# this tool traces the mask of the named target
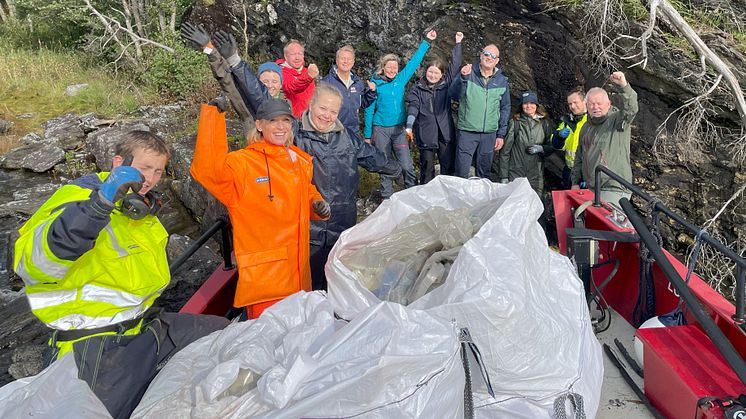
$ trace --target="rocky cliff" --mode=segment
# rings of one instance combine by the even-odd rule
[[[713,216],[735,191],[746,182],[746,169],[732,158],[732,151],[717,141],[705,144],[697,153],[674,148],[663,160],[653,153],[657,129],[670,113],[694,96],[703,87],[692,81],[691,75],[699,71],[698,59],[671,28],[657,29],[650,43],[650,57],[646,69],[631,67],[640,57],[615,60],[611,69],[594,69],[584,47],[590,29],[585,27],[583,7],[569,7],[581,1],[555,1],[517,0],[456,2],[447,0],[412,1],[408,0],[355,0],[340,2],[324,0],[265,1],[217,0],[197,3],[189,19],[204,24],[210,30],[230,28],[254,60],[281,57],[283,44],[290,39],[299,39],[306,43],[306,63],[315,62],[324,70],[328,69],[339,46],[349,42],[358,50],[356,71],[366,77],[371,74],[377,59],[384,53],[411,55],[427,29],[435,28],[439,35],[429,55],[437,54],[448,60],[455,31],[464,31],[464,62],[474,62],[482,45],[493,42],[501,48],[501,63],[509,79],[514,106],[518,94],[525,89],[537,90],[540,100],[556,120],[566,111],[565,94],[574,86],[581,85],[587,88],[604,85],[609,70],[625,70],[631,84],[639,93],[640,111],[633,126],[632,162],[635,181],[699,226]],[[746,62],[743,49],[736,47],[733,34],[700,27],[700,36],[737,71],[742,86],[746,85],[746,77],[741,70]],[[741,195],[719,219],[717,230],[727,241],[746,249],[746,205]],[[746,1],[725,3],[715,0],[695,1],[682,3],[698,18],[713,15],[734,20],[735,28],[745,23]],[[609,26],[610,38],[623,33],[637,38],[645,29],[644,2],[629,1],[611,3],[643,15]],[[720,90],[715,94],[713,114],[707,117],[726,128],[738,129],[739,119],[728,96]],[[667,236],[683,253],[692,239],[670,230]],[[633,53],[640,46],[630,39],[627,46]],[[672,117],[669,127],[677,120]]]

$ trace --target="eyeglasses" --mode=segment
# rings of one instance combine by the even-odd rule
[[[485,50],[482,50],[481,53],[482,54],[492,59],[498,59],[499,57],[499,55],[495,54]]]

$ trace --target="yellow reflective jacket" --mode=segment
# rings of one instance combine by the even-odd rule
[[[567,167],[572,168],[574,164],[577,149],[579,141],[579,134],[583,125],[586,123],[587,118],[587,114],[583,114],[582,118],[574,122],[570,122],[565,117],[556,130],[558,132],[567,126],[571,131],[570,135],[565,139],[563,148],[564,152],[565,160]]]
[[[116,209],[110,213],[92,210],[91,197],[109,173],[100,173],[81,178],[57,190],[19,230],[20,236],[15,245],[14,265],[16,273],[24,280],[26,294],[33,314],[52,329],[61,330],[93,329],[137,318],[145,312],[168,284],[170,276],[165,249],[168,237],[166,230],[155,216],[149,215],[141,220],[131,220]],[[139,326],[125,334],[139,333]]]

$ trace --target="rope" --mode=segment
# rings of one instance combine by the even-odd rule
[[[554,415],[555,419],[585,419],[586,417],[584,410],[583,396],[572,392],[568,392],[558,397],[554,402]],[[567,407],[567,402],[569,400],[571,405],[570,416],[568,416]]]

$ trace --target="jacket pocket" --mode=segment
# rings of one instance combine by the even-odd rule
[[[237,263],[239,270],[239,281],[236,301],[242,303],[243,305],[285,297],[300,290],[298,279],[289,257],[288,250],[286,246],[257,252],[241,254],[237,256]]]
[[[237,256],[237,264],[241,267],[247,266],[246,267],[259,265],[277,261],[286,260],[288,259],[288,253],[286,246],[257,252],[249,253],[244,253]]]

